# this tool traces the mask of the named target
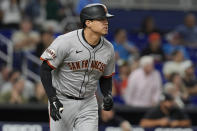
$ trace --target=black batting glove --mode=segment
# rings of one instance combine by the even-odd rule
[[[63,105],[59,100],[57,97],[51,97],[53,98],[49,98],[50,106],[50,115],[54,121],[59,121],[57,120],[61,119],[60,113],[62,113],[63,109]]]
[[[113,107],[113,100],[112,95],[108,95],[104,97],[103,100],[103,110],[108,111],[110,111]]]

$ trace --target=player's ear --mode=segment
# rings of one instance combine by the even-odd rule
[[[91,26],[92,22],[92,20],[86,20],[85,23],[86,26],[89,27]]]

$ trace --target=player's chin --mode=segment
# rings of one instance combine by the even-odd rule
[[[104,30],[102,33],[102,35],[107,35],[108,34],[108,30]]]
[[[108,33],[104,33],[101,35],[107,35],[109,33],[107,32]]]

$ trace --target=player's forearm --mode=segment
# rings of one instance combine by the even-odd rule
[[[49,65],[48,67],[48,64],[44,61],[41,66],[40,75],[42,83],[45,89],[46,93],[49,99],[50,98],[54,97],[56,96],[56,92],[54,88],[52,86],[52,77],[51,73],[52,69]]]
[[[101,77],[99,81],[100,84],[100,88],[102,93],[104,97],[110,95],[111,95],[112,91],[112,77],[108,78]]]

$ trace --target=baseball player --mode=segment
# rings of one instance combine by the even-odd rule
[[[102,94],[104,95],[103,102],[103,109],[107,111],[111,110],[113,106],[113,102],[111,93],[112,87],[112,75],[114,74],[115,68],[114,50],[112,44],[103,37],[105,35],[108,33],[108,19],[114,16],[109,14],[105,5],[101,4],[90,4],[83,8],[80,14],[80,19],[84,29],[79,29],[60,36],[56,38],[53,42],[43,53],[40,58],[43,62],[41,66],[41,74],[40,72],[41,79],[49,100],[49,106],[50,122],[50,131],[98,131],[98,108],[97,101],[95,96],[95,92],[97,88],[98,82],[99,82]]]

